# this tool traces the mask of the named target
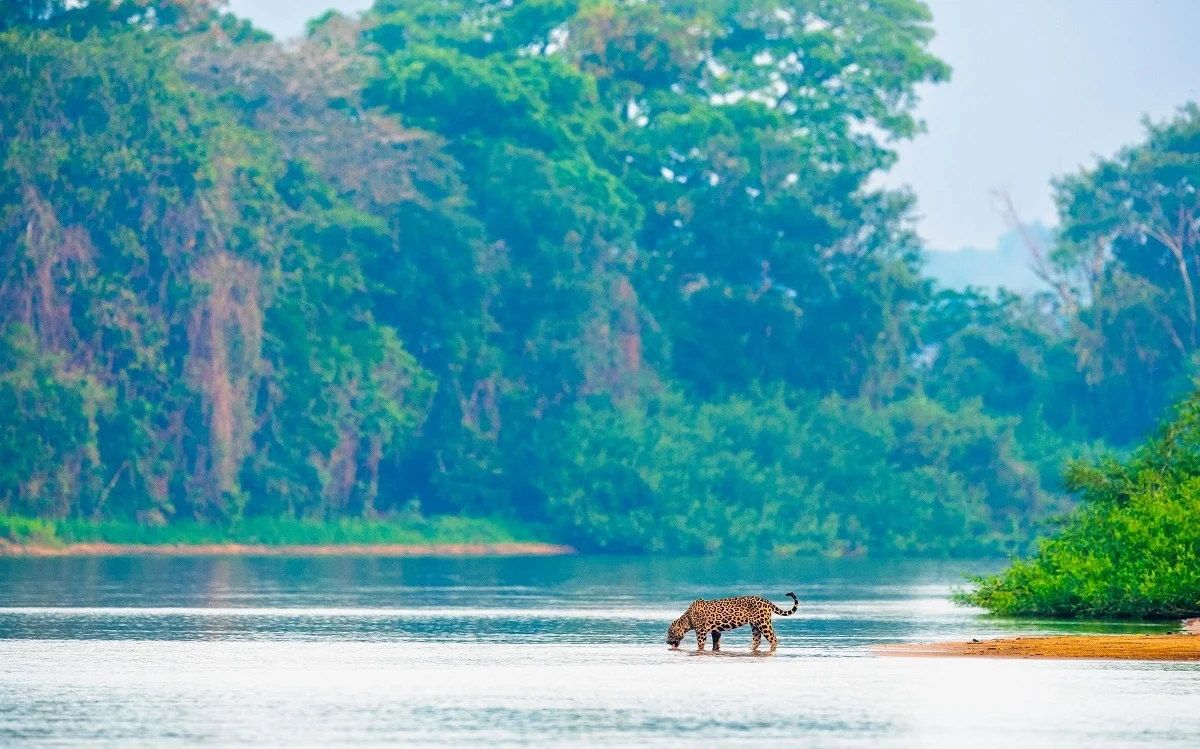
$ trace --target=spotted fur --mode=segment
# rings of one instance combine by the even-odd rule
[[[788,591],[787,596],[793,599],[793,607],[786,611],[781,609],[765,598],[754,596],[737,597],[710,601],[699,599],[693,602],[679,619],[675,620],[668,629],[667,643],[676,649],[689,629],[696,632],[698,651],[704,651],[707,637],[711,633],[714,651],[718,651],[721,633],[750,623],[752,631],[752,652],[757,652],[762,636],[767,638],[772,652],[776,650],[778,642],[771,623],[772,613],[787,617],[798,610],[798,600],[794,593]]]

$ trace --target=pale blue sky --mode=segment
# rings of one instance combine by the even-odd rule
[[[920,198],[921,231],[933,249],[992,248],[1005,228],[989,197],[991,187],[1007,187],[1023,219],[1053,225],[1056,218],[1049,183],[1052,176],[1073,171],[1142,137],[1141,116],[1168,117],[1184,102],[1200,97],[1200,0],[929,0],[937,33],[932,50],[955,68],[950,83],[923,90],[920,111],[929,133],[899,148],[901,159],[887,182],[912,184]]]
[[[932,49],[955,68],[951,83],[924,89],[919,113],[928,124],[928,133],[900,146],[900,163],[885,180],[888,184],[911,184],[919,196],[920,232],[933,249],[991,248],[1006,229],[989,196],[991,188],[1007,188],[1024,220],[1055,224],[1049,180],[1091,162],[1095,154],[1108,154],[1140,137],[1143,113],[1160,120],[1188,100],[1200,98],[1200,0],[926,0],[934,14],[937,33]],[[351,14],[370,7],[370,0],[231,0],[229,8],[282,39],[300,34],[307,20],[333,7]]]

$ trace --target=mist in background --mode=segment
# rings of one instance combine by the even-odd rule
[[[988,193],[991,188],[1007,188],[1024,220],[1053,226],[1057,221],[1049,185],[1051,178],[1093,163],[1095,154],[1108,154],[1143,137],[1142,118],[1163,119],[1185,102],[1196,98],[1200,74],[1200,49],[1193,34],[1200,21],[1200,4],[1186,0],[1164,0],[1148,3],[1125,0],[1009,0],[1005,2],[962,2],[958,0],[926,0],[933,11],[937,35],[930,48],[955,69],[947,85],[923,87],[919,114],[926,120],[929,133],[899,146],[900,162],[887,179],[890,184],[911,184],[919,194],[923,236],[934,250],[993,247],[1006,228]]]

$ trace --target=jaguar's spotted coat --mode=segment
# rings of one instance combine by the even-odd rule
[[[668,628],[667,641],[672,648],[677,648],[688,630],[696,630],[698,651],[704,651],[707,635],[712,634],[714,652],[719,650],[720,637],[722,632],[750,624],[752,629],[752,652],[757,652],[762,636],[767,638],[772,652],[776,650],[778,642],[771,624],[772,613],[787,617],[798,610],[798,600],[794,593],[788,591],[787,596],[793,599],[793,607],[785,612],[764,597],[748,596],[708,601],[701,599],[694,601],[679,619]]]

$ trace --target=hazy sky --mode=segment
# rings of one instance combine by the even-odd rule
[[[1023,218],[1053,225],[1055,217],[1049,184],[1051,177],[1075,169],[1140,138],[1143,114],[1160,120],[1188,100],[1200,99],[1200,0],[926,0],[934,13],[937,35],[932,49],[955,69],[950,83],[922,90],[921,116],[927,121],[928,133],[898,147],[902,158],[886,183],[912,185],[920,198],[921,233],[934,249],[991,248],[1005,228],[989,197],[990,188],[1007,188]],[[332,7],[351,14],[369,7],[371,0],[231,0],[229,8],[282,39],[300,34],[305,21]]]
[[[1056,223],[1049,180],[1093,161],[1093,155],[1107,155],[1142,137],[1141,117],[1165,118],[1185,102],[1199,97],[1200,79],[1200,0],[929,0],[937,32],[932,49],[955,69],[950,83],[922,91],[921,115],[927,122],[928,134],[900,147],[901,161],[887,181],[911,184],[918,193],[922,233],[934,249],[955,249],[965,246],[991,248],[1004,228],[988,194],[992,187],[1007,187],[1023,219]]]

